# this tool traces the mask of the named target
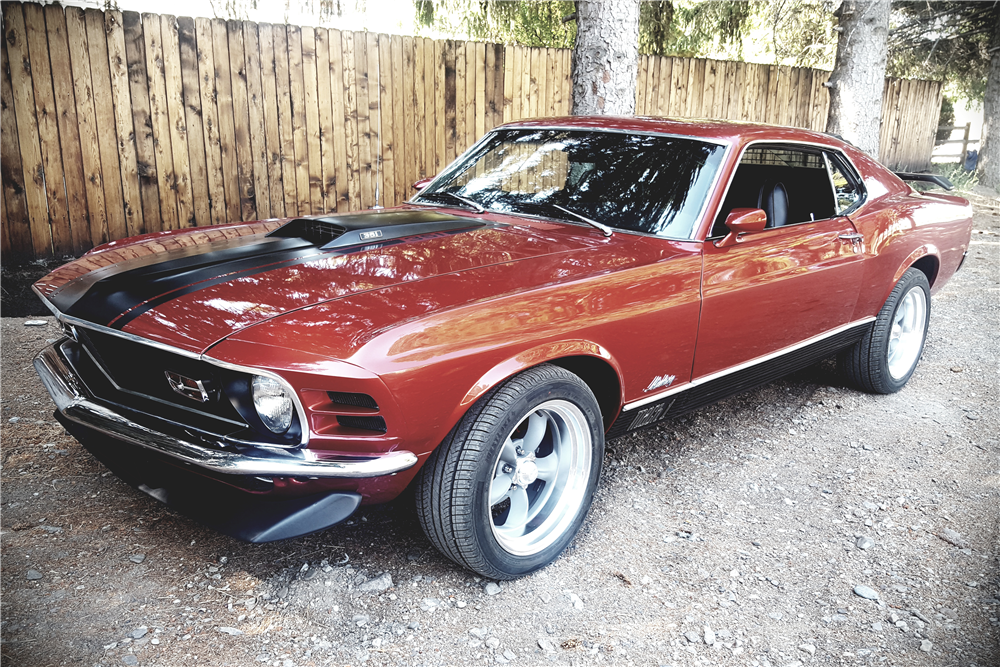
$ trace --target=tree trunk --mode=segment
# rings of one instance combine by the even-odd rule
[[[881,113],[887,55],[887,41],[890,10],[890,0],[863,0],[855,2],[844,1],[838,13],[840,31],[834,68],[827,85],[830,90],[830,104],[826,132],[839,135],[870,155],[878,159]]]
[[[638,56],[639,0],[580,0],[577,4],[577,35],[572,58],[573,104],[572,114],[577,115],[594,114],[601,115],[612,114],[627,115],[634,114]]]
[[[994,7],[995,18],[992,38],[990,42],[991,59],[984,100],[984,119],[978,164],[979,183],[995,190],[1000,190],[1000,8]]]

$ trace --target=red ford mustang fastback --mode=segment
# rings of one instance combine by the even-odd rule
[[[390,501],[413,482],[420,519],[429,538],[448,558],[489,577],[511,579],[554,560],[579,530],[598,483],[605,440],[703,406],[835,354],[848,378],[867,392],[896,392],[907,382],[922,352],[933,294],[961,266],[971,235],[971,207],[957,196],[918,193],[863,153],[830,136],[801,130],[748,124],[574,117],[514,123],[493,130],[404,205],[394,209],[164,232],[106,244],[46,276],[34,288],[59,319],[67,337],[39,354],[35,365],[57,405],[57,417],[90,451],[130,484],[210,525],[248,541],[271,541],[321,530],[349,517],[360,505]]]

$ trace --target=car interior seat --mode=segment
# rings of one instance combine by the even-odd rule
[[[767,228],[780,227],[787,224],[789,207],[788,195],[783,182],[769,179],[765,181],[761,187],[758,197],[757,206],[765,211],[767,218]]]

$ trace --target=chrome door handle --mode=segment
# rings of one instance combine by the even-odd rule
[[[858,233],[854,233],[850,234],[843,234],[839,235],[838,239],[845,241],[849,241],[853,244],[863,241],[863,235]]]

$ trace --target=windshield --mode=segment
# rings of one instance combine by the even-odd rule
[[[538,215],[579,223],[580,215],[616,229],[655,234],[675,239],[691,239],[725,151],[723,146],[688,138],[582,130],[538,129],[510,129],[494,132],[477,150],[452,165],[414,200],[456,204],[456,195],[492,211]]]

